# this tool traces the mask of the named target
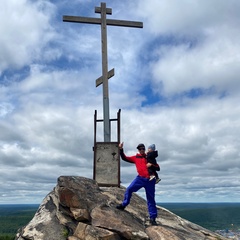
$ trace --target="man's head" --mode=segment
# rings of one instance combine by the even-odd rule
[[[145,153],[145,145],[141,143],[140,144],[139,143],[137,147],[138,151],[142,154]]]

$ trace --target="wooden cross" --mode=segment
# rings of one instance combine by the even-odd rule
[[[101,7],[95,7],[95,13],[101,13],[101,18],[80,17],[78,16],[63,16],[63,21],[66,22],[84,23],[93,24],[97,24],[101,25],[101,31],[102,53],[102,76],[96,80],[96,87],[103,83],[103,108],[104,116],[103,120],[104,124],[104,142],[110,142],[111,136],[110,130],[109,107],[109,96],[108,83],[108,79],[114,75],[114,69],[108,71],[107,45],[107,25],[115,26],[130,27],[139,28],[143,28],[143,23],[141,22],[130,21],[110,19],[106,19],[106,14],[112,15],[112,8],[106,8],[106,3],[101,2]]]

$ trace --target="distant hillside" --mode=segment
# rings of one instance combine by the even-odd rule
[[[9,240],[14,239],[17,231],[20,227],[22,227],[28,223],[33,217],[37,210],[39,206],[39,205],[34,204],[34,205],[17,204],[19,205],[12,204],[8,204],[10,205],[0,205],[0,240]]]
[[[240,229],[240,203],[159,203],[157,204],[166,208],[179,216],[206,228],[213,231],[221,229]]]

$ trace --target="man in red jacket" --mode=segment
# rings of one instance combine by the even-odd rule
[[[157,214],[157,210],[155,200],[155,183],[156,179],[149,181],[150,177],[148,170],[149,167],[155,167],[156,172],[157,171],[161,170],[160,169],[158,164],[154,165],[150,163],[147,163],[145,151],[145,147],[142,143],[137,146],[137,148],[139,152],[134,156],[128,157],[124,154],[123,147],[123,143],[120,143],[119,146],[120,151],[120,155],[122,159],[123,160],[130,163],[134,163],[136,167],[138,174],[138,175],[127,188],[125,193],[124,195],[124,199],[122,203],[116,207],[117,209],[124,210],[125,208],[130,202],[131,197],[133,192],[136,192],[143,187],[145,188],[146,196],[147,198],[148,210],[150,217],[150,223],[153,225],[157,225],[156,220]]]

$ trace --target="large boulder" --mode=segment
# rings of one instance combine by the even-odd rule
[[[121,203],[126,188],[108,187],[99,187],[96,181],[84,177],[62,176],[58,179],[57,186],[46,196],[32,220],[24,227],[20,229],[16,236],[15,240],[98,240],[122,240],[120,239],[152,240],[219,240],[224,238],[210,231],[179,217],[166,209],[158,206],[158,217],[156,220],[159,226],[151,226],[149,223],[146,200],[133,193],[131,202],[123,211],[116,209],[116,205]]]

